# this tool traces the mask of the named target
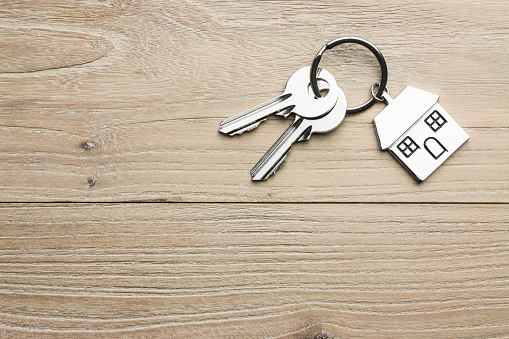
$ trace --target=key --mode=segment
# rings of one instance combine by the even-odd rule
[[[346,113],[346,99],[344,94],[341,89],[337,88],[338,98],[335,106],[328,114],[316,119],[309,119],[296,115],[295,120],[266,153],[253,168],[251,171],[252,180],[256,181],[261,180],[265,180],[269,177],[282,165],[291,149],[292,144],[299,141],[308,140],[313,133],[326,133],[336,128],[342,121]]]
[[[323,69],[319,69],[318,80],[328,83],[329,88],[329,92],[325,98],[316,98],[311,90],[309,92],[310,84],[309,77],[310,67],[304,67],[295,72],[288,81],[283,94],[245,111],[226,119],[221,122],[219,132],[232,136],[238,134],[251,130],[255,128],[270,115],[274,114],[286,117],[292,112],[302,117],[309,118],[317,118],[328,113],[333,108],[336,103],[338,95],[338,89],[337,84],[333,76],[327,71]]]

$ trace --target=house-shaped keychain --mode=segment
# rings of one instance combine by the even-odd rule
[[[389,151],[419,182],[423,181],[463,144],[470,138],[466,133],[438,103],[439,96],[431,93],[408,86],[393,100],[385,92],[383,97],[388,105],[374,119],[374,123],[381,149]]]

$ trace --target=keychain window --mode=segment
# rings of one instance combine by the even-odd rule
[[[407,158],[411,156],[419,147],[411,138],[407,136],[403,141],[399,143],[398,147],[400,150]]]
[[[428,116],[425,120],[426,124],[435,132],[436,132],[447,122],[445,118],[436,110],[433,113]]]

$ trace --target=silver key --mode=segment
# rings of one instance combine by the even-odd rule
[[[309,139],[312,133],[323,133],[328,132],[336,128],[342,121],[346,113],[346,99],[342,90],[338,88],[338,98],[335,106],[328,114],[316,119],[308,119],[297,115],[295,120],[289,127],[251,170],[252,180],[265,180],[269,177],[282,165],[291,149],[292,144],[296,142]]]
[[[333,76],[326,70],[320,69],[318,75],[318,79],[326,82],[329,86],[329,92],[325,98],[316,98],[313,94],[309,92],[310,83],[309,79],[310,67],[304,67],[295,72],[288,81],[283,94],[268,101],[231,117],[222,121],[220,127],[219,132],[227,134],[231,136],[251,130],[255,128],[271,114],[280,115],[286,117],[292,112],[302,117],[309,118],[317,118],[328,113],[333,108],[336,103],[338,92],[337,84]]]

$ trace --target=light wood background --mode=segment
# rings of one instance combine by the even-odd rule
[[[0,336],[12,338],[76,337],[267,338],[310,338],[509,337],[509,56],[509,3],[505,1],[345,1],[324,1],[2,0],[0,8]],[[337,130],[296,145],[280,170],[266,182],[251,183],[249,171],[291,121],[272,117],[256,130],[233,138],[218,134],[219,121],[280,93],[292,72],[308,64],[324,43],[341,36],[361,36],[381,49],[389,66],[389,87],[394,98],[407,84],[441,95],[440,103],[472,138],[420,186],[388,153],[379,151],[371,120],[384,107],[380,103],[360,115],[348,116]],[[352,107],[369,98],[369,86],[380,77],[376,59],[364,48],[346,45],[326,53],[321,65],[333,73]]]

